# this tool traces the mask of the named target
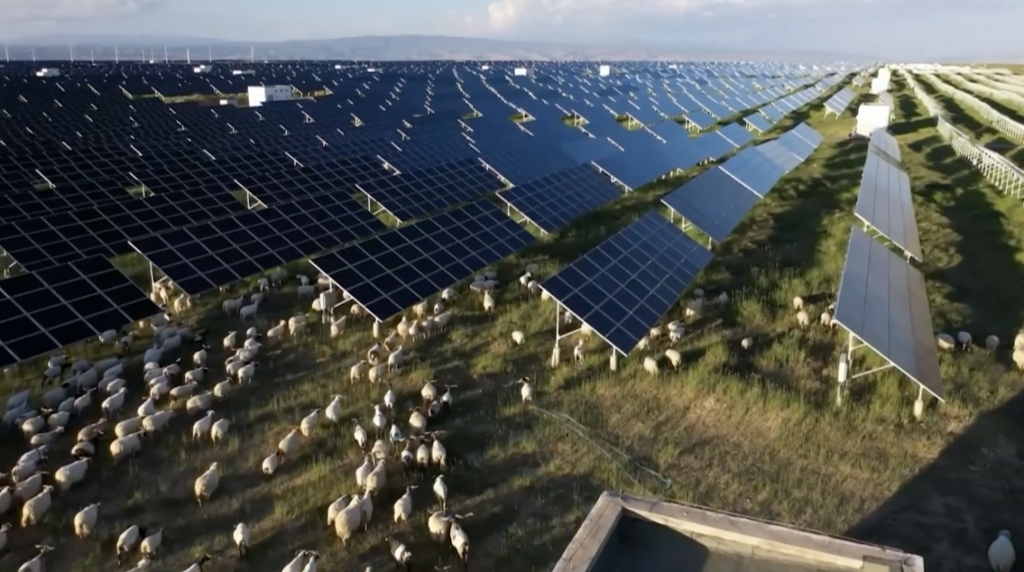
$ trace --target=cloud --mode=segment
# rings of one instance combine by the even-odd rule
[[[7,21],[49,21],[100,17],[133,12],[150,5],[156,4],[161,0],[0,0],[0,12]]]

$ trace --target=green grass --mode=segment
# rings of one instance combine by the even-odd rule
[[[449,479],[452,508],[475,515],[463,523],[473,543],[472,570],[520,572],[549,570],[602,489],[665,497],[900,546],[923,553],[931,568],[980,569],[991,533],[1005,526],[1018,463],[1012,441],[988,448],[1018,417],[993,412],[971,446],[944,453],[980,415],[1019,391],[1021,384],[1005,350],[994,356],[981,351],[940,356],[949,403],[930,406],[921,425],[912,420],[913,383],[890,371],[857,380],[843,409],[833,406],[835,361],[845,338],[817,328],[797,330],[789,302],[792,297],[835,292],[841,273],[867,143],[847,138],[856,104],[839,119],[823,120],[821,100],[784,121],[782,130],[805,119],[827,138],[819,150],[749,214],[694,285],[713,295],[727,290],[733,302],[692,322],[689,337],[675,346],[686,356],[682,369],[650,378],[640,367],[643,357],[664,351],[667,341],[619,362],[619,372],[607,370],[608,347],[591,339],[583,366],[547,367],[554,335],[555,306],[527,296],[515,280],[524,262],[537,262],[546,277],[652,207],[686,177],[675,177],[628,194],[496,266],[502,280],[495,317],[482,316],[478,297],[461,288],[452,329],[408,348],[414,353],[409,367],[392,378],[404,409],[416,401],[424,379],[456,385],[454,412],[442,425],[444,442],[457,461]],[[115,536],[131,523],[165,528],[163,571],[183,570],[194,556],[208,550],[216,558],[206,572],[280,570],[298,548],[317,548],[326,570],[391,569],[383,537],[392,533],[409,545],[427,571],[442,553],[428,543],[424,521],[433,503],[428,485],[417,490],[413,525],[391,526],[391,506],[405,488],[399,470],[389,470],[389,486],[377,504],[370,529],[345,549],[325,526],[325,507],[342,493],[355,491],[353,472],[361,461],[349,425],[322,428],[271,480],[259,475],[259,462],[312,407],[325,407],[333,394],[342,394],[345,413],[366,425],[385,388],[348,383],[348,369],[370,347],[369,323],[362,321],[337,340],[319,329],[263,352],[257,381],[215,408],[233,421],[230,440],[220,447],[188,442],[192,419],[176,419],[169,431],[150,440],[138,460],[112,468],[105,446],[85,483],[61,499],[41,527],[13,531],[4,569],[27,558],[33,544],[45,541],[57,546],[47,569],[103,572],[112,569]],[[1003,199],[947,147],[901,81],[893,78],[901,119],[894,127],[912,180],[935,330],[969,330],[979,339],[992,332],[1009,341],[1024,320],[1018,289],[1023,280],[1024,213],[1016,202]],[[198,309],[189,319],[210,330],[213,363],[221,363],[220,337],[241,325],[214,309]],[[192,481],[214,460],[224,467],[221,488],[208,506],[200,511],[192,501]],[[96,539],[71,539],[73,512],[96,499],[104,501]],[[273,294],[260,327],[309,307],[291,288]],[[238,520],[252,524],[254,545],[249,564],[234,563],[229,532]],[[510,382],[525,374],[534,378],[538,395],[533,406],[524,408]],[[923,483],[911,479],[941,455],[954,455],[943,474]],[[0,395],[20,387],[39,369],[29,367],[0,381]],[[0,455],[0,466],[10,466],[26,446],[13,435]],[[508,333],[515,328],[528,334],[525,347],[513,348]],[[742,352],[737,342],[746,335],[756,338],[755,350]],[[135,363],[128,377],[138,389],[140,364]],[[563,343],[563,363],[571,362],[570,340]],[[679,306],[666,319],[683,319]]]

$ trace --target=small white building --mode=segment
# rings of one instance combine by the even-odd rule
[[[235,76],[250,75],[254,75],[256,71],[252,70],[232,70],[232,75]]]
[[[486,65],[482,65],[480,69],[483,71],[487,71],[491,69],[491,67],[492,66],[484,64]]]
[[[533,77],[534,73],[532,68],[522,67],[515,67],[514,70],[514,76]]]
[[[858,109],[855,133],[860,136],[869,137],[877,129],[887,129],[892,113],[892,109],[889,105],[874,103],[872,104],[861,104]]]
[[[610,76],[613,71],[612,66],[607,64],[599,65],[599,76],[604,77]]]
[[[194,73],[209,73],[213,70],[213,66],[208,64],[203,64],[193,67]]]
[[[257,107],[266,102],[283,101],[291,100],[293,92],[292,87],[287,85],[274,85],[266,86],[263,85],[259,86],[248,86],[248,103],[250,107]]]
[[[36,77],[57,77],[61,75],[61,70],[54,68],[42,68],[34,73]]]

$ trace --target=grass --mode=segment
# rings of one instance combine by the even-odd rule
[[[524,572],[550,569],[599,493],[606,488],[665,497],[886,543],[922,553],[931,567],[949,571],[986,566],[984,548],[996,531],[1015,522],[1009,498],[1021,485],[1016,452],[1020,411],[988,411],[1017,393],[1022,385],[1005,351],[993,356],[981,351],[940,356],[949,403],[930,407],[921,425],[911,419],[912,383],[890,371],[857,380],[843,409],[832,406],[836,358],[845,338],[819,329],[797,330],[788,302],[792,296],[835,292],[842,268],[867,143],[846,138],[856,105],[839,119],[824,120],[820,101],[788,118],[783,128],[805,119],[827,137],[821,148],[751,212],[695,283],[712,295],[728,290],[732,304],[691,324],[691,334],[678,345],[686,366],[653,379],[641,370],[642,356],[665,350],[665,342],[619,362],[619,372],[608,371],[606,347],[591,340],[584,365],[547,368],[554,333],[555,305],[527,297],[514,281],[524,262],[538,262],[545,277],[656,205],[659,198],[684,179],[674,178],[632,192],[496,266],[502,280],[496,317],[484,318],[475,295],[458,300],[452,329],[414,347],[411,365],[392,379],[404,408],[415,402],[424,379],[457,385],[453,415],[441,424],[444,442],[457,461],[449,479],[453,508],[474,515],[463,523],[473,542],[473,569]],[[227,444],[189,443],[190,420],[177,419],[132,462],[113,468],[103,450],[86,481],[58,501],[42,526],[11,533],[13,555],[2,561],[4,569],[27,558],[33,544],[45,541],[57,546],[48,569],[99,572],[112,569],[115,536],[131,523],[165,528],[163,570],[182,570],[197,555],[208,550],[215,558],[206,572],[280,570],[298,548],[317,548],[328,570],[390,569],[384,536],[391,533],[409,544],[423,568],[451,557],[428,543],[424,522],[433,500],[428,485],[416,490],[413,525],[391,526],[391,507],[404,488],[399,471],[389,471],[390,484],[376,505],[371,528],[345,549],[325,526],[325,507],[342,493],[355,491],[353,472],[361,461],[348,425],[322,429],[270,480],[259,474],[259,462],[308,411],[342,394],[346,415],[370,424],[371,404],[380,402],[385,388],[347,382],[348,367],[371,345],[368,322],[352,325],[344,337],[330,340],[319,328],[263,353],[257,381],[216,408],[234,424]],[[893,126],[912,180],[935,330],[964,330],[1011,339],[1024,320],[1018,285],[1024,280],[1024,210],[995,192],[948,148],[900,80],[893,77],[901,121]],[[225,474],[213,502],[200,511],[192,502],[192,482],[213,460],[221,463]],[[221,363],[220,337],[241,325],[211,309],[198,309],[193,316],[215,345],[211,362]],[[71,539],[71,515],[96,499],[104,501],[96,539]],[[249,563],[237,564],[231,555],[230,528],[243,519],[252,525],[255,543]],[[308,305],[288,289],[272,294],[261,328]],[[526,374],[536,379],[537,402],[525,408],[509,382]],[[18,436],[6,436],[0,466],[10,466],[25,447]],[[0,395],[24,386],[31,368],[0,381]],[[513,349],[508,334],[513,328],[527,332],[527,345]],[[741,353],[738,340],[754,335],[755,350]],[[135,363],[127,378],[138,383],[140,364]],[[683,318],[678,306],[668,319]],[[945,458],[938,472],[928,466]]]

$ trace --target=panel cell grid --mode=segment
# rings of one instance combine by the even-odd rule
[[[0,367],[23,361],[89,338],[111,329],[117,330],[124,326],[160,313],[159,307],[146,297],[145,293],[103,257],[91,257],[67,264],[52,267],[35,274],[23,274],[0,281]]]
[[[859,228],[854,227],[851,232],[849,246],[836,302],[835,319],[840,325],[862,341],[925,390],[940,400],[945,400],[924,276],[917,270]]]
[[[627,354],[678,299],[684,290],[712,259],[712,253],[701,246],[659,214],[652,211],[605,241],[541,284],[541,288],[623,354]]]
[[[383,321],[485,267],[532,243],[535,238],[488,201],[477,201],[446,213],[405,226],[312,260],[311,264],[330,278],[335,285],[347,292],[376,319]]]
[[[910,256],[918,260],[923,260],[914,210],[909,176],[892,158],[873,148],[869,148],[855,210],[855,215]]]
[[[662,198],[663,203],[710,237],[714,241],[721,243],[727,238],[749,211],[757,204],[761,197],[717,167],[713,167]]]
[[[498,197],[520,212],[531,222],[546,232],[554,232],[582,214],[589,212],[622,195],[619,187],[589,165],[580,165],[498,193]]]
[[[504,184],[476,159],[464,159],[452,163],[427,168],[414,172],[383,178],[357,185],[358,189],[366,194],[402,222],[440,211],[459,203],[472,201],[502,188]]]

